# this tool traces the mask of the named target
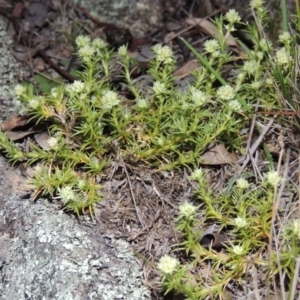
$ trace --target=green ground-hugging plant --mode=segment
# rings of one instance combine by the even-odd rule
[[[233,9],[215,22],[219,32],[215,39],[204,42],[204,53],[200,54],[187,44],[200,60],[202,66],[193,72],[194,81],[181,88],[173,74],[175,67],[175,59],[172,51],[168,46],[156,45],[152,48],[155,56],[149,63],[148,71],[153,81],[149,88],[142,88],[132,78],[130,73],[136,62],[128,54],[127,48],[123,46],[114,54],[103,40],[97,38],[93,40],[85,36],[79,36],[76,40],[78,56],[85,69],[79,74],[80,80],[52,89],[50,93],[36,96],[32,87],[16,86],[16,94],[23,106],[23,111],[30,115],[32,121],[45,124],[49,131],[48,150],[43,149],[32,143],[25,153],[11,142],[4,133],[0,133],[0,147],[6,151],[12,162],[24,161],[29,165],[39,164],[32,180],[39,194],[57,195],[66,206],[78,212],[82,209],[93,206],[101,197],[95,178],[108,163],[112,154],[125,156],[129,155],[152,164],[161,169],[170,169],[184,165],[198,165],[201,154],[211,142],[221,142],[232,148],[242,151],[244,139],[240,132],[252,115],[253,107],[259,97],[261,106],[276,108],[283,106],[277,90],[284,85],[294,85],[287,78],[295,74],[293,67],[294,43],[289,34],[285,33],[280,36],[280,41],[284,46],[273,55],[272,45],[265,37],[260,26],[248,26],[248,36],[253,40],[253,50],[239,50],[239,58],[227,48],[229,35],[235,30],[234,24],[240,22],[240,17]],[[130,100],[120,97],[116,90],[121,88],[111,83],[116,63],[122,65],[124,84],[131,95]],[[222,69],[229,63],[233,64],[231,79],[227,81],[222,77]],[[263,22],[265,15],[264,10],[253,8],[258,22]],[[290,100],[290,92],[286,91],[283,96]],[[242,59],[244,64],[234,64],[238,60]]]
[[[177,230],[181,233],[183,241],[175,246],[176,251],[184,251],[188,256],[182,264],[176,258],[166,255],[161,258],[157,266],[162,275],[162,285],[166,293],[173,291],[184,294],[189,299],[232,299],[235,291],[240,291],[242,296],[259,299],[264,296],[268,297],[272,294],[270,290],[280,288],[280,295],[277,294],[278,299],[296,299],[296,287],[298,280],[299,267],[297,263],[300,253],[300,217],[288,221],[278,209],[279,198],[277,192],[278,185],[284,181],[277,171],[266,172],[264,178],[260,180],[256,179],[256,184],[250,183],[242,177],[238,179],[234,185],[228,185],[227,191],[217,193],[213,192],[206,181],[206,174],[200,169],[196,169],[191,175],[191,179],[197,181],[199,186],[196,192],[200,205],[197,207],[190,203],[183,203],[179,208],[179,216],[176,220]],[[299,70],[298,66],[299,56],[299,49],[296,42],[297,38],[298,24],[289,26],[295,30],[292,35],[285,31],[279,37],[279,47],[275,50],[263,31],[267,23],[267,14],[262,0],[251,0],[250,4],[256,24],[248,27],[248,33],[254,44],[254,50],[247,53],[241,71],[236,77],[234,92],[238,91],[236,96],[245,111],[257,100],[259,105],[263,105],[263,110],[284,108],[298,109],[298,104],[295,95],[299,95]],[[210,225],[214,225],[214,232],[219,232],[225,240],[223,247],[216,250],[212,245],[204,246],[201,242],[202,233]],[[207,63],[203,56],[196,52],[190,48],[204,65]],[[233,11],[229,11],[225,19],[233,18],[238,19]],[[216,22],[221,33],[220,20]],[[222,83],[218,73],[215,77]],[[241,99],[247,101],[246,106]],[[291,214],[286,211],[285,216]],[[215,68],[210,72],[214,74]]]
[[[280,272],[290,279],[293,278],[296,263],[296,259],[300,254],[299,244],[300,240],[300,219],[293,220],[285,229],[281,228],[277,236],[277,242],[278,248],[270,248],[271,225],[273,227],[274,203],[277,186],[283,180],[276,171],[267,172],[262,182],[258,184],[250,183],[242,177],[238,179],[233,187],[225,193],[213,193],[205,179],[206,175],[203,170],[197,169],[191,175],[191,179],[199,183],[196,194],[202,204],[201,209],[187,202],[182,204],[179,208],[179,216],[176,221],[178,230],[182,235],[184,241],[176,247],[176,251],[184,250],[190,258],[190,262],[182,266],[177,259],[167,255],[163,256],[158,264],[158,268],[163,275],[163,285],[167,293],[171,290],[185,294],[190,299],[229,299],[225,289],[229,285],[237,287],[243,285],[247,286],[248,290],[253,292],[255,285],[254,280],[259,285],[258,278],[263,274],[266,285],[265,294],[272,283],[272,278]],[[203,234],[198,228],[207,228],[210,224],[216,227],[223,235],[223,247],[219,245],[217,250],[210,245],[202,245],[200,241]],[[294,299],[292,295],[287,299]]]
[[[232,149],[243,151],[244,137],[240,134],[251,118],[255,109],[260,108],[266,111],[287,108],[296,109],[298,105],[294,100],[298,94],[298,50],[295,33],[283,32],[279,37],[277,50],[267,38],[264,29],[267,23],[267,15],[261,0],[252,0],[250,5],[256,25],[243,24],[246,28],[245,32],[253,45],[250,50],[240,42],[241,47],[233,52],[228,48],[236,23],[240,23],[240,16],[233,10],[215,21],[217,32],[214,39],[208,40],[203,45],[204,53],[200,54],[189,43],[184,42],[198,59],[201,65],[192,75],[194,80],[182,86],[173,75],[176,59],[168,46],[156,45],[152,48],[155,56],[147,65],[152,82],[148,88],[140,86],[131,76],[131,70],[137,67],[136,61],[129,55],[126,47],[120,47],[117,53],[113,53],[103,40],[80,36],[76,40],[78,56],[84,68],[76,82],[52,89],[50,93],[35,95],[32,87],[17,86],[15,91],[24,112],[31,117],[31,121],[42,124],[48,131],[47,147],[42,148],[30,141],[26,151],[11,141],[5,133],[0,132],[0,145],[13,163],[24,162],[33,168],[32,182],[36,189],[36,195],[48,195],[59,198],[66,207],[78,213],[87,208],[92,209],[94,204],[102,199],[97,178],[114,156],[130,157],[147,162],[160,169],[170,169],[185,165],[198,167],[201,154],[211,142],[221,142]],[[167,291],[174,290],[187,295],[190,299],[223,298],[224,288],[231,282],[242,283],[251,272],[256,269],[265,271],[267,278],[283,271],[291,278],[294,270],[295,258],[300,254],[298,249],[300,224],[297,219],[292,222],[279,239],[281,248],[274,252],[269,242],[274,219],[274,199],[279,173],[269,172],[265,181],[250,189],[248,182],[240,180],[228,193],[213,195],[204,179],[203,172],[198,170],[191,177],[199,182],[197,193],[203,209],[202,224],[196,219],[197,208],[187,202],[180,207],[180,216],[177,221],[177,229],[183,234],[184,240],[180,245],[191,258],[190,265],[182,266],[172,257],[164,256],[157,267],[163,273],[163,285]],[[218,230],[229,229],[232,235],[231,242],[219,253],[201,246],[199,242],[200,232],[195,229],[211,222],[218,224]],[[121,64],[123,81],[118,87],[112,80],[117,74],[116,64]],[[223,78],[224,67],[230,65],[232,69],[229,77]],[[210,268],[206,279],[199,272],[202,266]],[[130,94],[129,99],[120,96],[118,92],[121,88]]]

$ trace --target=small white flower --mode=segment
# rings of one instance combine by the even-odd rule
[[[19,98],[25,94],[27,89],[26,88],[26,87],[20,84],[18,84],[14,87],[16,88],[14,89],[16,97]]]
[[[285,44],[286,44],[290,43],[291,39],[291,36],[289,32],[283,32],[283,33],[279,35],[279,41]]]
[[[250,7],[254,9],[258,9],[262,7],[263,7],[264,2],[262,1],[264,0],[251,0],[250,3]]]
[[[70,185],[67,185],[67,186],[60,188],[59,186],[58,191],[59,196],[64,203],[68,203],[66,202],[74,200],[76,196],[74,191]]]
[[[214,52],[210,55],[214,58],[216,58],[220,56],[221,52],[218,50]]]
[[[236,184],[237,188],[241,189],[241,190],[249,188],[250,184],[249,183],[246,179],[242,178],[238,178],[240,179],[237,179]]]
[[[203,46],[204,46],[205,51],[208,53],[213,53],[217,51],[220,47],[220,45],[218,41],[213,39],[210,39],[205,42]]]
[[[78,54],[81,59],[85,61],[86,61],[93,56],[95,52],[95,48],[89,44],[88,44],[84,46],[79,48],[78,50]]]
[[[162,46],[159,44],[156,45],[152,47],[152,49],[156,56],[157,61],[162,62],[166,64],[172,63],[174,59],[173,58],[173,52],[171,48],[167,46]]]
[[[108,44],[102,39],[100,38],[95,38],[92,42],[92,44],[91,42],[93,48],[96,49],[100,49],[98,50],[106,48]]]
[[[121,57],[126,57],[127,55],[127,47],[124,45],[118,48],[118,55]]]
[[[157,265],[158,270],[165,274],[172,274],[180,264],[178,260],[174,258],[169,256],[170,255],[164,255],[164,256],[160,258],[159,262]]]
[[[280,183],[281,179],[281,178],[278,172],[276,171],[269,171],[269,172],[265,174],[265,178],[268,184],[269,184],[274,187],[276,186]]]
[[[257,51],[256,53],[255,51],[255,56],[256,56],[258,60],[262,60],[264,56],[264,53],[261,51]]]
[[[190,92],[190,96],[192,101],[198,106],[200,106],[207,102],[209,99],[210,98],[209,95],[208,95],[203,92],[199,90],[194,87],[191,87]]]
[[[238,255],[242,255],[244,251],[243,247],[238,245],[234,246],[232,246],[232,250],[234,254]]]
[[[239,228],[242,228],[247,226],[247,221],[243,218],[238,216],[238,218],[237,216],[234,220],[235,225]]]
[[[182,204],[179,207],[179,212],[181,216],[188,218],[194,215],[197,211],[197,207],[191,204],[191,203],[186,202]]]
[[[76,38],[75,42],[78,48],[79,46],[80,48],[88,44],[90,44],[91,40],[90,37],[81,35],[80,35]]]
[[[229,110],[232,111],[237,111],[235,112],[241,111],[241,105],[238,100],[231,100],[228,104]]]
[[[76,94],[78,94],[84,91],[85,87],[85,84],[82,82],[78,80],[76,80],[71,84],[67,84],[65,88],[67,92],[71,95]]]
[[[102,97],[102,105],[103,109],[105,109],[109,110],[114,106],[118,105],[120,102],[120,100],[117,93],[113,91],[107,91]]]
[[[184,112],[185,111],[189,109],[191,109],[191,105],[187,102],[183,100],[182,102],[181,100],[181,108]]]
[[[300,240],[300,219],[293,219],[291,225],[291,229],[293,234]]]
[[[274,83],[272,78],[268,77],[265,81],[265,84],[268,86],[273,86]]]
[[[55,87],[51,89],[51,95],[54,99],[55,98],[58,96],[58,89]]]
[[[131,113],[129,109],[127,108],[126,107],[123,111],[123,116],[125,120],[129,120],[130,116],[131,118]]]
[[[221,86],[217,91],[217,96],[223,100],[230,100],[234,98],[235,96],[233,88],[229,85],[224,85],[226,86]]]
[[[242,21],[241,20],[241,18],[236,10],[232,9],[231,9],[226,13],[225,18],[230,24],[234,24],[234,23]]]
[[[257,90],[261,88],[262,82],[260,81],[255,81],[253,82],[252,82],[250,86],[251,86],[252,89]]]
[[[254,60],[249,60],[251,61],[246,61],[243,66],[243,70],[247,73],[251,75],[252,74],[254,74],[257,70],[259,66],[257,62]]]
[[[40,103],[38,99],[36,98],[31,99],[28,103],[29,105],[32,109],[37,109],[40,105]]]
[[[146,99],[140,98],[137,100],[136,106],[137,104],[137,107],[142,108],[147,108],[149,105],[149,103]]]
[[[58,141],[55,137],[51,137],[47,139],[46,143],[50,149],[54,149],[57,148],[58,142]]]
[[[157,144],[160,146],[166,145],[165,144],[166,141],[164,137],[160,137],[158,138],[157,139]]]
[[[281,48],[280,50],[276,51],[275,57],[276,55],[276,61],[278,65],[288,65],[292,60],[292,59],[289,53],[285,48]]]
[[[269,52],[272,46],[271,42],[268,40],[263,38],[263,39],[260,40],[259,44],[261,48],[264,52]]]
[[[78,188],[81,190],[86,186],[86,180],[82,179],[79,179],[77,183]]]
[[[167,91],[167,90],[164,83],[158,82],[160,81],[155,81],[152,88],[154,93],[155,94],[157,95],[166,93]]]
[[[202,169],[200,168],[195,170],[194,170],[190,176],[191,181],[192,180],[199,181],[203,178],[204,173]]]

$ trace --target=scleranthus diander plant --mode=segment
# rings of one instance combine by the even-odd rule
[[[300,250],[298,246],[300,235],[299,218],[286,224],[284,229],[279,232],[278,237],[280,248],[270,248],[269,244],[272,226],[274,226],[272,215],[274,214],[274,199],[276,195],[276,190],[283,178],[275,171],[270,171],[265,174],[263,181],[255,185],[242,177],[238,178],[233,187],[225,193],[216,193],[211,190],[205,178],[207,174],[201,169],[197,169],[191,174],[190,178],[198,183],[196,194],[201,204],[197,207],[190,203],[186,202],[179,207],[179,216],[176,220],[177,229],[181,234],[183,242],[174,246],[174,252],[183,251],[190,259],[185,259],[185,264],[181,264],[178,260],[168,255],[162,257],[157,266],[162,275],[162,285],[167,293],[171,291],[183,294],[190,300],[203,299],[226,299],[230,297],[225,290],[229,285],[237,287],[245,294],[250,290],[255,290],[247,284],[246,288],[242,285],[257,279],[253,274],[264,274],[264,280],[271,286],[273,282],[273,278],[281,272],[287,280],[292,280],[294,275],[296,259],[300,254]],[[198,228],[207,228],[212,225],[215,230],[225,237],[217,249],[213,247],[213,239],[211,244],[202,244],[201,240],[205,233]],[[290,295],[289,299],[295,299]]]
[[[101,200],[96,178],[114,155],[130,156],[147,162],[161,169],[171,169],[185,165],[198,164],[200,155],[211,142],[222,142],[234,148],[241,148],[239,130],[245,122],[241,104],[238,100],[239,87],[233,82],[226,82],[223,86],[217,84],[215,75],[205,68],[200,68],[193,74],[194,82],[181,89],[173,75],[176,61],[172,51],[168,46],[156,45],[152,49],[156,57],[149,61],[148,72],[152,79],[149,89],[144,89],[134,82],[131,75],[131,69],[137,62],[128,54],[127,47],[123,46],[114,54],[105,42],[99,38],[92,40],[84,35],[76,38],[78,56],[84,67],[77,80],[72,83],[53,88],[50,93],[34,96],[33,87],[16,86],[16,94],[24,112],[28,114],[34,122],[45,125],[49,132],[48,148],[44,149],[33,143],[29,143],[29,151],[24,151],[10,142],[3,132],[0,137],[0,145],[13,162],[24,161],[29,167],[39,162],[39,170],[31,180],[36,188],[36,195],[48,194],[61,199],[65,206],[78,212],[87,208],[92,208],[94,202]],[[215,68],[215,72],[220,72],[223,65],[235,59],[226,49],[225,39],[234,25],[229,22],[228,32],[219,36],[219,40],[207,41],[204,46],[206,50],[205,55],[210,65]],[[128,100],[118,94],[118,86],[114,86],[111,81],[116,62],[120,64],[122,68],[124,83],[134,99]]]

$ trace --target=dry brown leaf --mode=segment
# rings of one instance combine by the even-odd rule
[[[187,76],[191,74],[191,72],[199,68],[199,64],[196,59],[192,60],[191,60],[184,64],[183,66],[178,69],[174,71],[173,75],[177,77],[182,78]]]
[[[42,149],[47,150],[51,149],[51,148],[48,143],[49,142],[47,142],[50,136],[49,135],[47,131],[43,131],[45,132],[36,133],[34,136],[35,140],[37,143]]]
[[[185,21],[188,25],[193,26],[194,26],[198,25],[205,33],[209,35],[213,38],[216,39],[218,39],[218,30],[216,26],[210,21],[205,19],[199,18],[187,18]],[[239,48],[239,45],[231,34],[229,34],[226,40],[227,47],[228,46]]]
[[[201,239],[200,242],[200,244],[204,247],[212,247],[212,249],[219,249],[225,247],[226,243],[228,243],[229,239],[229,237],[227,234],[221,233],[211,233],[207,234],[204,234]]]
[[[24,138],[35,133],[40,132],[35,130],[30,131],[31,130],[24,132],[17,132],[11,131],[7,133],[8,137],[13,141],[16,141]]]
[[[236,154],[228,152],[225,147],[224,144],[219,144],[211,148],[205,153],[204,153],[200,159],[200,164],[213,165],[232,164],[237,162],[238,158]]]
[[[15,115],[9,119],[3,122],[0,126],[0,131],[7,131],[15,129],[15,128],[23,126],[27,124],[28,120],[29,119],[25,116]]]
[[[37,47],[31,48],[20,45],[16,45],[14,48],[14,50],[13,54],[15,58],[19,61],[24,62],[28,61],[30,58],[35,56],[38,50],[38,48]]]

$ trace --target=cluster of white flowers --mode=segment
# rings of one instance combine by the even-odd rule
[[[159,269],[162,273],[170,275],[180,266],[180,264],[178,260],[168,255],[164,255],[164,256],[160,258],[159,262],[157,265],[158,271]]]
[[[291,36],[289,32],[283,32],[283,33],[279,35],[279,41],[285,44],[289,44],[291,41]]]
[[[246,227],[248,223],[247,222],[244,218],[238,216],[238,218],[237,216],[234,220],[234,224],[239,228],[243,228]]]
[[[21,96],[23,96],[26,92],[27,91],[26,87],[20,84],[17,84],[14,89],[15,94],[17,98],[21,98]]]
[[[249,188],[250,184],[249,183],[246,179],[242,178],[238,178],[240,179],[237,179],[236,184],[237,188],[243,190]]]
[[[159,139],[158,137],[156,141],[159,146],[164,146],[166,142],[166,141],[164,137],[159,137]]]
[[[252,86],[250,87],[254,90],[257,90],[261,88],[262,84],[262,82],[258,80],[257,81],[253,81],[250,86]]]
[[[232,9],[231,9],[226,13],[225,18],[230,24],[233,24],[241,21],[241,18],[236,10]]]
[[[155,94],[157,95],[166,93],[167,91],[165,84],[158,81],[155,81],[153,85],[152,89],[154,93]]]
[[[107,48],[107,43],[103,40],[100,38],[96,38],[91,41],[90,37],[81,35],[76,38],[75,42],[78,48],[78,49],[77,53],[81,60],[85,62],[89,62],[91,58],[95,56],[95,54],[100,55],[102,54],[103,49]]]
[[[157,61],[165,64],[169,64],[173,62],[174,61],[173,52],[171,48],[167,46],[163,46],[160,44],[156,44],[156,45],[152,47],[152,49],[156,56]]]
[[[121,57],[126,57],[127,55],[127,46],[124,45],[118,48],[118,55]]]
[[[281,177],[277,171],[269,171],[269,172],[265,174],[265,179],[267,183],[274,187],[276,187],[280,182],[282,178]]]
[[[72,187],[73,186],[68,185],[66,186],[59,188],[58,187],[58,191],[59,199],[60,197],[64,204],[70,201],[75,200],[76,196],[76,195]]]
[[[235,94],[233,89],[230,85],[226,84],[228,85],[221,86],[217,91],[217,95],[220,99],[225,100],[232,100],[235,96]]]
[[[85,45],[79,48],[77,52],[79,56],[82,60],[86,62],[90,58],[94,55],[95,51],[95,48],[89,44]]]
[[[56,149],[58,145],[58,139],[54,137],[49,137],[46,142],[47,146],[51,149]]]
[[[232,250],[234,254],[238,255],[242,255],[244,253],[244,249],[243,247],[239,245],[234,245],[236,246],[232,246]]]
[[[142,108],[140,109],[147,108],[149,105],[149,101],[147,101],[147,100],[143,98],[138,98],[140,99],[137,99],[136,103],[137,107]]]
[[[257,61],[253,60],[248,60],[250,61],[246,61],[243,66],[243,71],[244,71],[248,74],[250,75],[255,73],[257,70],[259,66],[259,63]]]
[[[241,107],[242,109],[241,105],[238,100],[234,99],[236,100],[233,100],[229,101],[228,106],[229,110],[232,111],[238,112],[241,111]]]
[[[190,179],[193,180],[200,181],[203,177],[204,173],[202,169],[200,168],[195,170],[194,170],[190,176]]]
[[[260,40],[259,44],[261,48],[261,50],[265,52],[269,52],[270,51],[272,47],[272,43],[268,40],[264,38]]]
[[[296,237],[296,238],[300,240],[300,219],[293,219],[291,223],[291,228],[292,232]]]
[[[78,47],[80,48],[88,44],[90,44],[91,40],[90,37],[82,35],[80,35],[76,38],[75,42],[77,46]]]
[[[93,40],[91,44],[93,48],[94,47],[95,50],[100,50],[105,48],[109,45],[102,39],[100,38],[97,38],[93,39]]]
[[[281,48],[281,49],[276,51],[275,58],[278,65],[281,66],[287,65],[292,61],[292,57],[291,57],[289,52],[285,49],[287,48]]]
[[[195,87],[191,87],[190,90],[190,97],[192,101],[193,101],[195,105],[200,106],[206,103],[210,98],[210,96],[200,90],[196,89]]]
[[[38,97],[36,97],[30,100],[29,101],[28,103],[29,105],[32,109],[36,109],[40,106],[40,102]]]
[[[109,90],[110,91],[106,91],[102,97],[102,105],[103,109],[109,110],[114,106],[118,105],[121,102],[117,93]]]
[[[79,179],[77,183],[77,185],[80,190],[84,189],[87,185],[87,181],[84,179]]]
[[[254,9],[258,9],[262,8],[264,4],[263,0],[251,0],[250,3],[250,7]]]
[[[182,216],[188,218],[196,214],[198,208],[192,204],[188,202],[185,202],[179,206],[179,212],[180,216]]]
[[[203,46],[204,46],[205,51],[208,53],[214,53],[220,49],[220,45],[218,41],[213,39],[210,39],[205,42]]]
[[[68,93],[72,96],[76,94],[80,94],[80,93],[84,92],[85,88],[85,84],[82,81],[76,80],[71,84],[66,85],[65,90]]]

